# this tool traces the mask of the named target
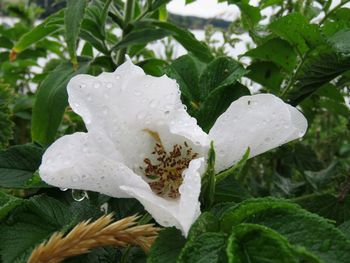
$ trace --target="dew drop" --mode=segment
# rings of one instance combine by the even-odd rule
[[[111,89],[113,85],[112,83],[107,83],[106,86],[107,89]]]
[[[80,179],[80,177],[76,175],[75,175],[73,176],[72,177],[72,182],[78,182]]]
[[[69,189],[67,188],[58,188],[62,191],[67,191]]]
[[[156,108],[158,104],[159,103],[155,100],[151,100],[149,103],[150,108]]]
[[[136,117],[137,117],[137,119],[141,120],[145,118],[145,113],[141,112],[139,113],[138,113]]]
[[[115,77],[115,79],[119,80],[120,79],[120,75],[118,74],[116,74]]]
[[[100,88],[101,84],[100,82],[95,82],[93,86],[95,89],[96,89]]]
[[[87,192],[83,190],[79,190],[73,189],[72,192],[72,197],[74,200],[79,202],[85,200],[83,199],[88,198]]]
[[[86,84],[80,84],[79,87],[82,88],[86,88]]]
[[[268,143],[269,142],[271,141],[271,138],[269,137],[267,137],[263,140]]]
[[[107,115],[109,111],[109,108],[107,106],[103,106],[103,107],[102,111],[103,115]]]
[[[138,90],[134,90],[134,95],[137,96],[141,96],[142,94],[142,92]]]

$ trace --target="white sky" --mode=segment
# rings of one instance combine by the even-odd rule
[[[185,0],[172,0],[167,6],[168,11],[173,12],[171,13],[186,15],[190,15],[209,18],[215,17],[219,17],[229,19],[231,19],[237,16],[239,12],[237,7],[234,5],[229,5],[226,3],[217,3],[217,0],[198,0],[190,4],[185,5]]]

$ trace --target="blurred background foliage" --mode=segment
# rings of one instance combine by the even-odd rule
[[[195,117],[204,130],[209,130],[219,115],[236,99],[243,95],[258,92],[272,93],[300,109],[308,119],[309,127],[304,138],[249,160],[229,181],[217,184],[216,203],[240,202],[250,197],[264,197],[269,196],[289,198],[308,210],[335,221],[338,226],[350,219],[350,111],[349,107],[350,89],[350,9],[345,6],[349,1],[342,1],[331,7],[332,1],[320,0],[315,1],[263,0],[256,5],[250,5],[249,1],[227,0],[229,4],[237,5],[242,15],[233,21],[187,17],[167,13],[165,0],[145,1],[136,1],[129,23],[123,21],[124,1],[96,0],[86,1],[74,13],[81,21],[70,20],[77,32],[67,32],[66,1],[0,1],[1,15],[13,18],[10,22],[0,22],[0,148],[0,188],[15,198],[26,198],[44,193],[64,202],[73,203],[70,194],[45,185],[36,172],[44,149],[62,135],[85,130],[84,123],[68,106],[65,86],[71,77],[79,73],[99,74],[103,71],[112,71],[123,61],[125,52],[149,74],[157,76],[165,74],[178,80],[182,93],[182,98],[190,114]],[[201,85],[211,85],[215,93],[211,93],[205,98],[196,98],[195,89]],[[234,59],[228,50],[236,47],[243,42],[248,50]],[[188,29],[204,29],[204,41],[198,41]],[[90,200],[100,205],[109,198],[92,194]],[[231,74],[236,74],[235,80],[220,87],[219,82]],[[176,58],[175,48],[180,45],[189,53]],[[81,219],[90,212],[79,203],[75,205],[81,209]],[[119,200],[111,200],[112,208],[121,210]],[[151,44],[155,41],[162,52],[157,52]],[[262,10],[270,9],[270,16],[263,15]],[[131,201],[136,208],[140,210],[138,202]],[[217,83],[210,78],[214,73]],[[21,202],[14,201],[14,208]],[[73,6],[73,1],[67,2]]]

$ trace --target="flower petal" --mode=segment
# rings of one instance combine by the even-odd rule
[[[167,227],[174,226],[182,231],[186,237],[192,224],[200,214],[200,204],[198,199],[199,197],[201,185],[201,179],[200,171],[204,163],[204,158],[199,158],[192,161],[191,162],[187,170],[183,171],[184,180],[179,190],[180,190],[181,195],[178,200],[165,199],[149,191],[135,187],[123,186],[121,188],[140,201],[146,209],[160,225]]]
[[[65,136],[60,138],[52,145],[48,149],[43,156],[42,163],[39,169],[40,175],[45,182],[58,187],[76,189],[96,191],[114,197],[131,197],[126,193],[120,189],[120,185],[128,185],[143,188],[149,188],[148,184],[139,176],[123,164],[121,155],[113,148],[111,143],[102,135],[98,134],[76,133],[74,134]]]
[[[103,73],[97,77],[86,75],[78,75],[71,79],[68,85],[69,102],[73,110],[83,117],[88,131],[99,129],[104,132],[115,146],[123,155],[125,163],[128,167],[141,163],[147,154],[151,153],[155,141],[143,130],[148,129],[159,133],[165,146],[170,148],[176,143],[182,142],[186,139],[199,145],[209,145],[209,137],[198,126],[195,119],[190,117],[184,109],[181,101],[179,88],[175,81],[166,76],[156,77],[145,75],[142,69],[135,66],[129,59],[112,73]]]
[[[276,96],[269,94],[260,94],[251,96],[244,96],[232,103],[225,113],[222,114],[217,120],[209,133],[210,138],[214,140],[214,144],[217,155],[216,170],[220,171],[228,168],[240,160],[249,146],[250,148],[250,157],[252,157],[279,146],[284,143],[302,137],[306,131],[307,127],[307,122],[304,116],[295,108],[285,103]]]

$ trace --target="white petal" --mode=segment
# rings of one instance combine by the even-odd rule
[[[245,96],[233,102],[227,110],[217,120],[209,133],[210,138],[214,140],[214,144],[217,155],[216,170],[220,171],[228,168],[241,159],[248,147],[250,147],[250,157],[252,157],[279,146],[282,144],[303,136],[307,128],[307,122],[304,116],[295,108],[285,103],[276,96],[269,94],[260,94],[251,96]]]
[[[149,188],[148,184],[140,177],[123,164],[121,155],[114,149],[108,139],[98,134],[76,133],[74,134],[65,136],[59,139],[52,145],[48,149],[43,156],[42,163],[39,169],[40,175],[45,182],[58,187],[76,189],[96,191],[114,197],[131,197],[120,188],[121,185],[128,185],[143,188]]]
[[[73,110],[83,117],[86,126],[89,131],[96,129],[102,130],[115,146],[123,155],[125,163],[128,167],[141,163],[147,154],[151,153],[155,141],[143,130],[148,129],[159,133],[166,147],[171,147],[176,143],[182,143],[185,139],[189,142],[207,147],[209,143],[208,136],[198,126],[195,119],[191,118],[184,109],[181,101],[179,88],[175,81],[166,76],[156,77],[145,75],[142,69],[132,64],[129,59],[113,73],[103,73],[96,77],[85,75],[79,75],[72,78],[68,85],[69,102]]]
[[[181,197],[177,200],[171,200],[162,198],[151,192],[146,190],[128,186],[123,186],[121,188],[140,201],[146,209],[160,225],[167,227],[174,226],[182,231],[182,232],[186,237],[192,224],[198,217],[200,213],[200,204],[198,199],[199,197],[201,185],[201,176],[199,172],[204,164],[204,158],[201,158],[191,161],[188,169],[183,172],[184,180],[180,188]]]

